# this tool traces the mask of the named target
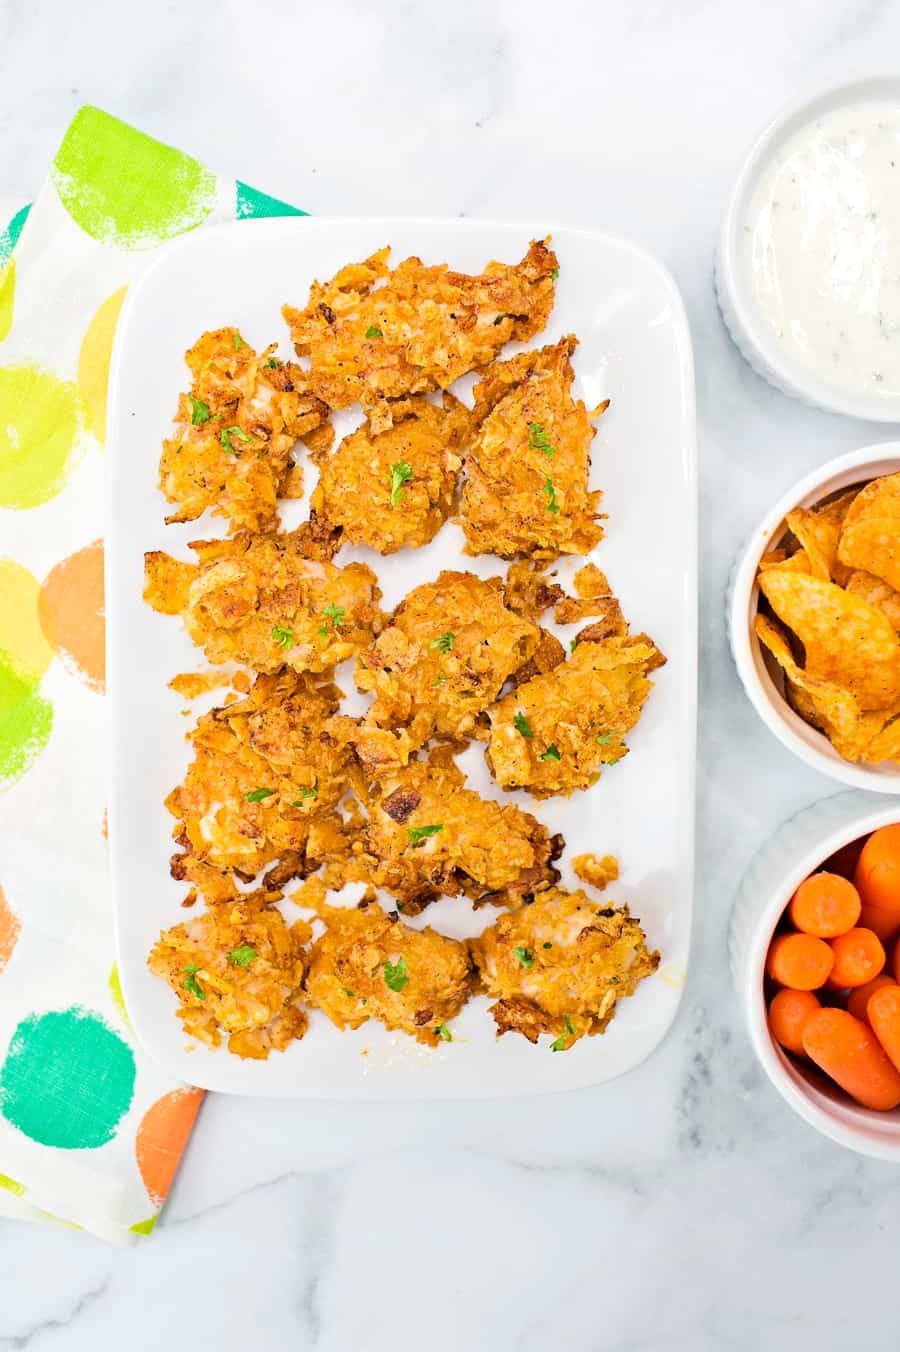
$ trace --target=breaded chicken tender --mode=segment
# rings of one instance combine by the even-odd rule
[[[638,721],[643,705],[653,686],[647,675],[666,660],[647,635],[612,637],[597,642],[579,641],[569,660],[519,686],[489,710],[491,729],[486,758],[494,776],[504,788],[523,788],[540,798],[586,788],[599,778],[603,765],[616,764],[627,752],[624,736]]]
[[[526,341],[544,328],[553,304],[558,261],[545,242],[533,242],[519,264],[488,263],[483,274],[475,276],[450,271],[447,265],[425,266],[418,257],[409,257],[391,272],[386,247],[360,263],[345,266],[327,283],[313,282],[305,309],[283,308],[298,355],[311,358],[311,391],[334,410],[359,402],[368,410],[377,409],[374,432],[391,425],[391,409],[387,401],[449,387],[458,377],[488,364],[509,340]]]
[[[152,972],[167,981],[181,1002],[177,1014],[188,1034],[216,1048],[225,1036],[229,1051],[243,1058],[267,1059],[271,1050],[284,1050],[292,1040],[302,1038],[308,1025],[301,990],[304,973],[303,943],[311,936],[307,923],[301,920],[289,929],[278,910],[260,905],[249,895],[237,903],[218,907],[162,933],[147,962]]]
[[[300,532],[256,535],[242,532],[227,539],[195,542],[190,546],[199,559],[197,565],[183,563],[157,551],[145,554],[145,599],[161,613],[182,614],[188,633],[213,664],[234,661],[271,674],[285,664],[297,671],[324,672],[367,647],[381,630],[380,591],[375,574],[365,565],[354,561],[342,568],[327,560],[308,557]]]
[[[490,1008],[500,1035],[514,1029],[534,1043],[542,1032],[554,1035],[553,1050],[566,1050],[582,1037],[603,1033],[615,1014],[617,999],[634,993],[641,980],[656,970],[661,955],[647,950],[646,937],[637,919],[631,917],[627,909],[594,903],[580,890],[573,892],[555,888],[543,894],[531,905],[501,917],[470,944],[484,989],[497,1002]]]
[[[311,498],[311,509],[326,527],[340,527],[348,541],[389,554],[403,547],[418,547],[432,540],[456,506],[456,482],[461,463],[460,451],[470,426],[469,409],[447,392],[440,408],[423,396],[414,396],[393,407],[393,427],[375,433],[367,422],[344,439],[335,453],[319,456],[320,478]]]
[[[398,606],[378,639],[357,660],[355,679],[359,690],[375,697],[360,727],[355,749],[367,770],[375,771],[380,764],[400,763],[432,736],[453,739],[479,735],[478,718],[496,698],[506,679],[529,659],[541,640],[538,626],[507,609],[500,577],[483,580],[469,572],[443,571],[435,581],[414,588]]]
[[[560,877],[552,864],[564,848],[561,836],[550,837],[545,825],[513,803],[499,804],[465,788],[465,776],[453,762],[444,763],[417,761],[387,777],[379,786],[379,794],[367,802],[368,822],[360,837],[356,862],[369,882],[390,891],[405,914],[415,914],[438,896],[463,894],[477,903],[488,901],[496,905],[518,905]]]
[[[446,1023],[458,1013],[471,994],[473,971],[467,944],[439,934],[429,927],[416,931],[405,925],[395,912],[387,913],[375,902],[362,902],[356,909],[329,909],[324,933],[312,946],[305,990],[310,1005],[320,1008],[339,1028],[356,1028],[373,1018],[392,1030],[405,1032],[424,1044],[435,1045],[441,1040],[453,1040]]]
[[[570,388],[575,375],[570,360],[578,340],[570,335],[553,346],[525,352],[490,366],[476,387],[473,417],[477,430],[464,455],[465,480],[461,498],[461,520],[470,554],[494,553],[508,559],[520,556],[549,560],[564,554],[586,554],[604,535],[597,519],[601,492],[589,490],[590,447],[595,431],[591,416],[582,401],[573,401]]]
[[[194,521],[207,508],[231,521],[231,529],[245,527],[255,530],[271,528],[276,525],[276,500],[280,497],[300,497],[302,492],[302,471],[292,463],[292,450],[297,440],[327,425],[329,408],[311,393],[308,374],[296,363],[283,363],[274,356],[275,344],[259,355],[232,327],[206,333],[185,356],[193,378],[190,393],[180,395],[174,436],[164,442],[160,465],[160,487],[167,500],[178,507],[166,520],[170,522]]]
[[[286,669],[276,675],[259,675],[246,699],[217,708],[202,716],[188,736],[195,754],[182,784],[169,795],[165,804],[178,822],[174,833],[184,852],[173,860],[173,876],[203,884],[203,877],[192,871],[191,860],[249,879],[274,860],[289,855],[295,866],[289,872],[304,871],[303,861],[318,860],[341,841],[339,830],[330,814],[348,786],[348,750],[329,731],[329,721],[339,707],[340,693],[334,685]]]

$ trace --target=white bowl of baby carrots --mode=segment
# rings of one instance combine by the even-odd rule
[[[797,1113],[831,1140],[864,1154],[900,1163],[900,806],[861,792],[848,792],[818,802],[785,823],[756,856],[738,889],[730,931],[731,968],[743,1002],[753,1048],[773,1085]]]

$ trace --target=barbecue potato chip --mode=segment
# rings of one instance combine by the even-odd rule
[[[841,562],[852,568],[866,571],[887,582],[895,591],[900,589],[900,472],[873,480],[858,493],[844,519],[838,552]]]
[[[861,570],[851,573],[845,585],[848,591],[862,597],[872,605],[881,608],[895,629],[900,631],[900,592],[895,591],[889,584],[872,574]]]
[[[799,542],[808,559],[812,575],[827,581],[835,581],[843,585],[849,570],[838,563],[838,547],[841,531],[840,522],[833,516],[803,508],[799,508],[787,514],[786,521],[789,528]]]

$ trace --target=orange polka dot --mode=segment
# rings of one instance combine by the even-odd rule
[[[100,539],[61,561],[49,573],[42,586],[39,601],[39,618],[45,637],[68,668],[91,688],[101,693],[105,690],[105,630],[103,545]]]
[[[193,1088],[185,1088],[171,1092],[155,1102],[146,1112],[137,1131],[135,1148],[138,1167],[150,1200],[154,1205],[161,1207],[166,1198],[197,1115],[204,1091]]]
[[[0,890],[0,972],[2,972],[13,952],[21,930],[21,923],[10,908],[1,889]]]

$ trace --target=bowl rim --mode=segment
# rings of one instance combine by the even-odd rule
[[[900,423],[900,399],[855,394],[837,389],[793,361],[760,321],[759,311],[746,286],[739,260],[739,240],[742,235],[743,213],[764,164],[782,142],[819,112],[856,100],[862,102],[890,96],[900,101],[900,74],[885,72],[821,86],[782,106],[757,135],[746,154],[726,202],[721,225],[716,271],[718,287],[725,291],[732,318],[740,325],[741,335],[768,378],[782,389],[829,411],[880,423]]]
[[[787,512],[798,506],[809,506],[831,492],[854,481],[853,471],[869,466],[873,473],[859,475],[860,480],[900,471],[900,439],[872,444],[838,456],[806,474],[787,491],[765,515],[738,556],[732,576],[728,620],[731,651],[743,689],[762,720],[783,745],[807,765],[841,784],[885,794],[900,794],[900,772],[865,767],[842,759],[821,732],[811,727],[792,710],[770,676],[753,623],[758,608],[759,592],[756,579],[759,560],[782,531]],[[842,484],[829,482],[849,474]]]
[[[768,1078],[782,1097],[807,1123],[837,1143],[872,1157],[900,1163],[900,1108],[887,1115],[820,1092],[777,1046],[769,1031],[764,991],[764,966],[771,938],[796,887],[839,849],[883,826],[900,823],[900,804],[865,805],[800,853],[780,878],[757,917],[746,950],[743,971],[745,1007],[751,1045]]]

